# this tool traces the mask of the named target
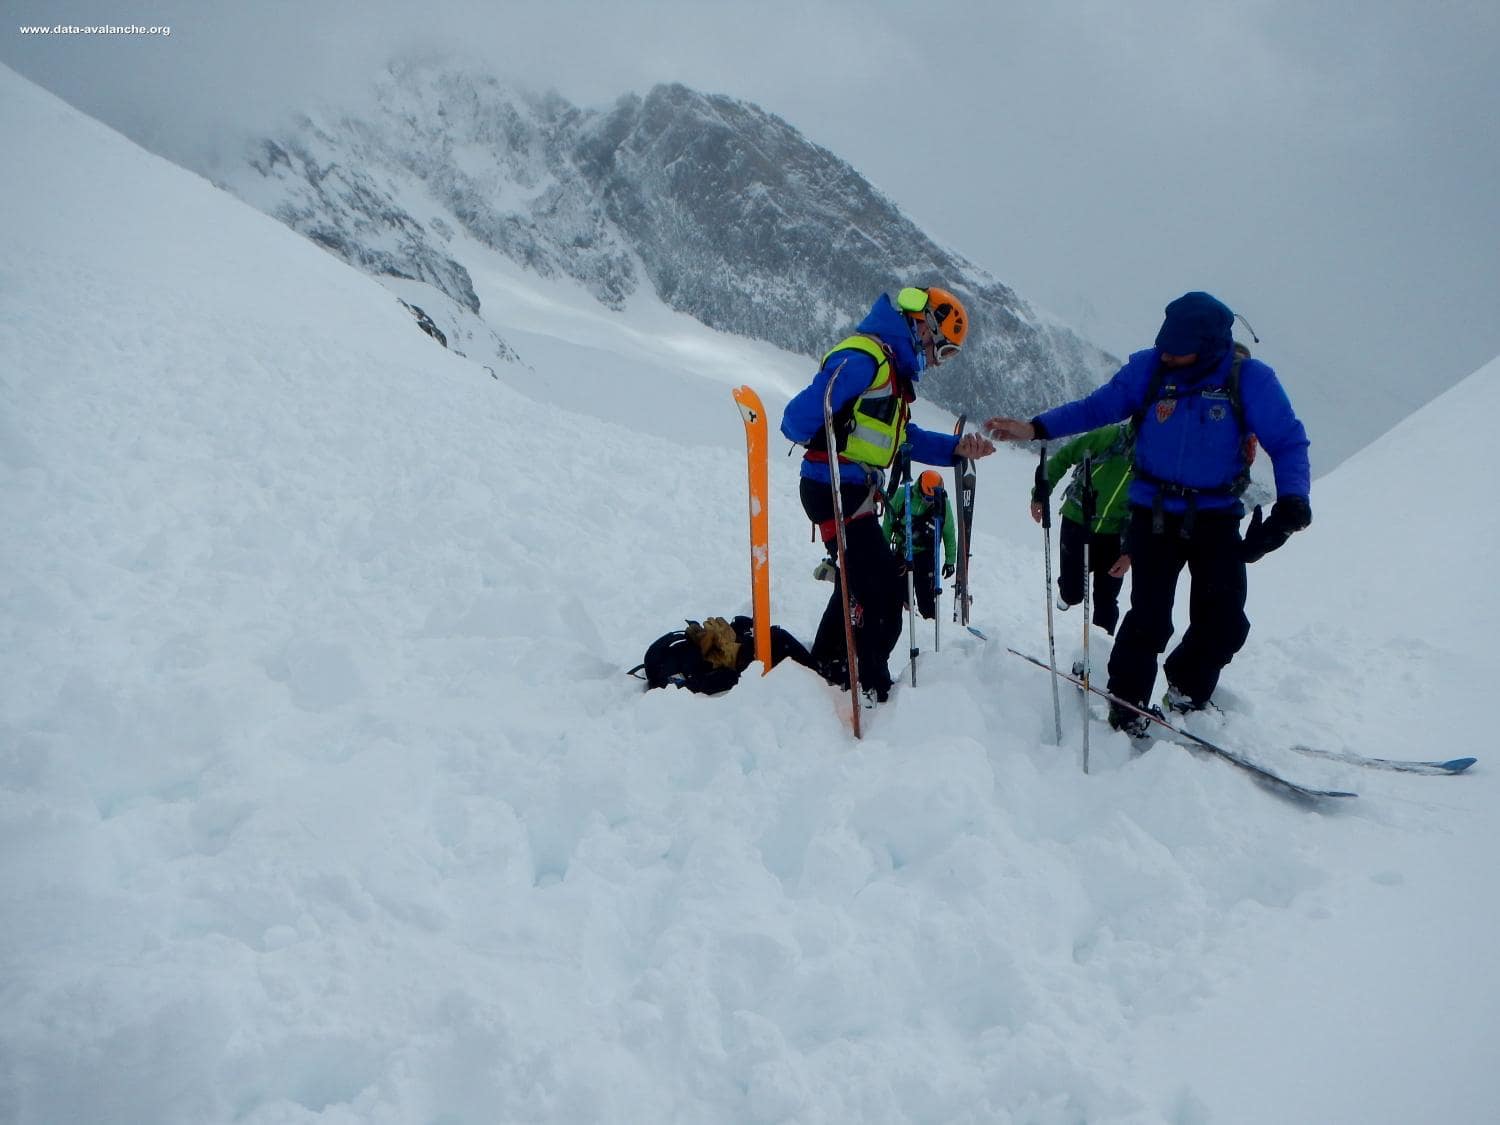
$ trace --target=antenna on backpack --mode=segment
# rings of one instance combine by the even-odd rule
[[[1251,336],[1254,343],[1259,344],[1260,341],[1249,321],[1243,315],[1236,312],[1234,315],[1234,319],[1244,323]]]

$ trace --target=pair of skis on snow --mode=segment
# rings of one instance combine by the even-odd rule
[[[1050,550],[1050,491],[1047,472],[1047,447],[1044,441],[1040,447],[1032,497],[1041,505],[1040,521],[1044,538],[1045,580],[1044,600],[1046,605],[1049,661],[1045,662],[1011,647],[1007,651],[1051,673],[1057,738],[1061,742],[1061,721],[1057,686],[1060,680],[1070,681],[1081,690],[1083,769],[1089,771],[1091,713],[1088,704],[1090,694],[1100,696],[1112,704],[1144,718],[1169,739],[1192,750],[1205,752],[1239,769],[1276,792],[1299,801],[1318,802],[1357,797],[1350,791],[1318,788],[1297,783],[1235,751],[1216,744],[1168,720],[1159,710],[1142,708],[1092,684],[1089,649],[1091,606],[1089,583],[1091,569],[1085,537],[1083,602],[1084,656],[1080,675],[1070,674],[1057,667],[1052,614],[1052,580]],[[1414,761],[1371,757],[1347,751],[1330,751],[1298,744],[1291,749],[1301,754],[1368,768],[1437,775],[1462,773],[1477,761],[1471,757],[1439,761]],[[1093,494],[1090,459],[1085,456],[1081,470],[1083,475],[1082,504],[1085,527],[1093,531]]]
[[[1032,495],[1044,541],[1044,597],[1048,651],[1046,662],[1008,646],[1006,651],[1050,672],[1056,743],[1063,742],[1059,682],[1065,680],[1080,688],[1082,764],[1084,774],[1090,771],[1092,717],[1089,704],[1090,693],[1101,696],[1114,706],[1130,711],[1169,732],[1173,740],[1215,756],[1251,775],[1255,780],[1290,798],[1310,802],[1357,796],[1352,792],[1314,788],[1296,783],[1232,751],[1219,746],[1171,723],[1158,711],[1137,706],[1097,687],[1092,681],[1090,645],[1092,608],[1090,592],[1091,565],[1087,552],[1093,529],[1093,498],[1091,458],[1085,457],[1081,466],[1083,523],[1086,530],[1084,539],[1082,609],[1083,659],[1073,674],[1062,671],[1057,665],[1052,595],[1053,587],[1051,556],[1051,491],[1047,470],[1047,443],[1040,443]]]
[[[1203,751],[1240,769],[1277,792],[1296,799],[1315,802],[1356,797],[1356,792],[1317,788],[1292,781],[1235,751],[1216,744],[1168,720],[1159,712],[1132,704],[1066,671],[1053,668],[1037,658],[1013,648],[1007,648],[1009,652],[1087,691],[1144,717],[1159,729],[1166,731],[1169,739],[1190,749]],[[1292,750],[1303,755],[1371,769],[1432,775],[1456,775],[1464,772],[1478,760],[1472,757],[1424,761],[1373,757],[1349,751],[1334,751],[1298,744],[1291,746]]]

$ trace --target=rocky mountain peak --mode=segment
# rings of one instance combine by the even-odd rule
[[[928,390],[934,400],[955,410],[1028,412],[1092,387],[1111,359],[1066,328],[1046,321],[995,277],[933,241],[845,160],[804,138],[791,124],[753,104],[671,83],[622,97],[608,110],[582,110],[557,95],[517,91],[489,76],[428,63],[393,63],[369,109],[328,119],[303,118],[293,131],[262,141],[226,186],[371,274],[422,281],[444,293],[465,316],[485,316],[463,256],[475,244],[498,252],[545,277],[568,277],[584,285],[602,304],[617,308],[644,283],[670,306],[712,326],[816,357],[861,318],[876,295],[910,284],[943,284],[967,302],[974,329],[964,362]]]

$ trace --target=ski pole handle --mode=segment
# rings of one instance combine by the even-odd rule
[[[1041,525],[1044,529],[1050,529],[1051,523],[1050,491],[1048,487],[1046,466],[1047,458],[1047,447],[1045,442],[1039,447],[1039,462],[1035,473],[1034,490],[1034,497],[1041,507],[1042,512]]]

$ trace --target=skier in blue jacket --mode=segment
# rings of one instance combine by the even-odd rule
[[[1232,310],[1206,292],[1190,292],[1168,304],[1154,347],[1133,353],[1111,380],[1087,396],[1024,421],[1005,417],[989,418],[984,427],[993,438],[1019,441],[1063,437],[1134,416],[1138,423],[1125,550],[1133,563],[1131,604],[1109,658],[1109,692],[1144,708],[1153,690],[1159,658],[1173,634],[1172,613],[1178,578],[1185,565],[1191,577],[1189,627],[1165,662],[1168,707],[1181,712],[1205,708],[1226,665],[1242,647],[1251,628],[1245,615],[1246,567],[1310,524],[1308,437],[1273,369],[1263,362],[1235,354]],[[1269,518],[1261,521],[1259,508],[1242,541],[1239,527],[1244,508],[1240,498],[1252,433],[1274,463],[1277,499]],[[1139,737],[1148,731],[1147,719],[1112,704],[1110,725]]]
[[[831,404],[837,438],[849,600],[861,686],[884,702],[892,682],[887,660],[901,635],[905,581],[881,531],[878,508],[887,473],[904,450],[914,461],[949,467],[959,458],[979,459],[995,451],[993,444],[977,433],[958,437],[926,431],[908,420],[922,373],[959,355],[969,327],[964,305],[949,291],[933,286],[902,288],[894,301],[882,293],[855,331],[826,353],[812,383],[789,401],[780,426],[783,435],[806,448],[801,470],[800,499],[831,555],[835,554],[835,521],[823,406],[825,391],[833,382]],[[810,650],[831,682],[848,683],[843,624],[843,587],[837,581]]]

